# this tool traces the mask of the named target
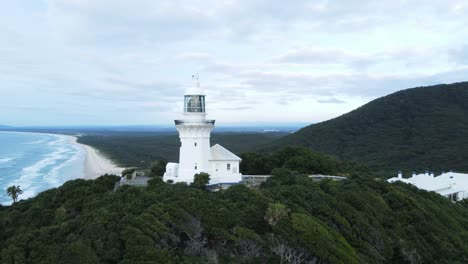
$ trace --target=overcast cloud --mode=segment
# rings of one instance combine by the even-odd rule
[[[223,0],[186,1],[180,0],[45,0],[41,1],[3,1],[0,9],[0,124],[15,125],[76,125],[169,124],[180,115],[183,92],[191,83],[191,75],[198,71],[202,85],[206,91],[209,116],[223,123],[256,122],[319,122],[342,114],[378,97],[406,88],[468,80],[468,2],[459,0],[369,1],[346,0],[338,1],[283,1],[251,0],[247,1]]]

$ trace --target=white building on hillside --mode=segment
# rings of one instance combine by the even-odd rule
[[[163,177],[163,181],[181,182],[192,183],[195,174],[202,172],[210,174],[210,184],[226,184],[237,183],[241,181],[242,177],[239,171],[240,158],[228,150],[218,144],[211,147],[210,142],[210,134],[214,126],[215,120],[210,120],[206,119],[205,104],[205,94],[201,89],[197,78],[194,78],[194,85],[185,92],[184,99],[184,107],[183,118],[180,120],[175,120],[176,129],[178,130],[181,143],[179,157],[179,163],[168,163],[166,167],[166,171]]]
[[[417,188],[436,192],[448,198],[453,201],[457,201],[468,198],[468,174],[457,173],[453,172],[443,173],[438,176],[434,176],[434,174],[426,172],[425,174],[417,174],[413,173],[412,177],[408,178],[403,178],[400,172],[397,177],[395,177],[388,179],[388,182],[394,182],[399,181],[411,184],[417,187]]]

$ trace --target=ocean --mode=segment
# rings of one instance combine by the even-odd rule
[[[32,197],[42,191],[59,186],[69,180],[83,177],[84,173],[84,166],[85,152],[83,148],[77,144],[73,143],[74,139],[70,136],[33,133],[11,132],[0,132],[0,204],[5,205],[11,204],[12,200],[7,194],[6,189],[10,186],[19,184],[24,193],[19,196],[19,199],[24,199]]]

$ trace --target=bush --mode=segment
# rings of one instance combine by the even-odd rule
[[[208,183],[209,184],[210,179],[210,175],[208,173],[202,172],[194,175],[194,180],[192,184],[190,185],[192,186],[199,189],[205,189],[205,187]]]

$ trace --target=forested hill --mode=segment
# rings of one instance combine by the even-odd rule
[[[365,167],[318,154],[306,148],[289,148],[270,154],[246,153],[243,162],[245,171],[271,172],[272,177],[265,183],[254,189],[241,184],[216,192],[205,191],[203,185],[169,184],[156,177],[150,180],[148,187],[124,186],[114,191],[114,184],[121,179],[116,176],[103,176],[95,180],[80,179],[66,182],[63,186],[42,192],[33,198],[17,202],[10,206],[0,206],[0,263],[63,263],[72,264],[117,263],[123,264],[144,263],[325,263],[336,264],[383,263],[468,263],[468,205],[466,201],[455,204],[435,193],[424,191],[403,183],[391,184],[379,179],[372,179]],[[340,181],[325,180],[318,182],[307,176],[311,173],[334,174],[343,172],[349,174],[348,179]]]
[[[339,182],[331,181],[315,182],[306,176],[301,176],[284,169],[276,169],[268,183],[259,189],[250,189],[243,185],[234,186],[227,190],[213,193],[181,184],[170,185],[156,178],[146,187],[124,186],[113,192],[114,183],[120,178],[113,176],[104,176],[96,180],[79,180],[69,181],[59,188],[46,191],[34,198],[19,202],[9,207],[0,207],[0,263],[65,263],[72,264],[117,263],[125,264],[140,263],[328,263],[332,264],[383,263],[468,263],[468,209],[466,203],[454,204],[438,194],[426,192],[404,184],[389,184],[384,181],[355,178]]]
[[[360,162],[367,165],[376,172],[396,173],[397,169],[405,172],[431,170],[437,171],[446,170],[468,171],[468,117],[468,82],[447,85],[440,85],[403,90],[375,100],[351,112],[334,119],[306,127],[273,143],[269,148],[278,148],[283,146],[298,145],[309,147],[319,152],[334,155],[342,159]]]

